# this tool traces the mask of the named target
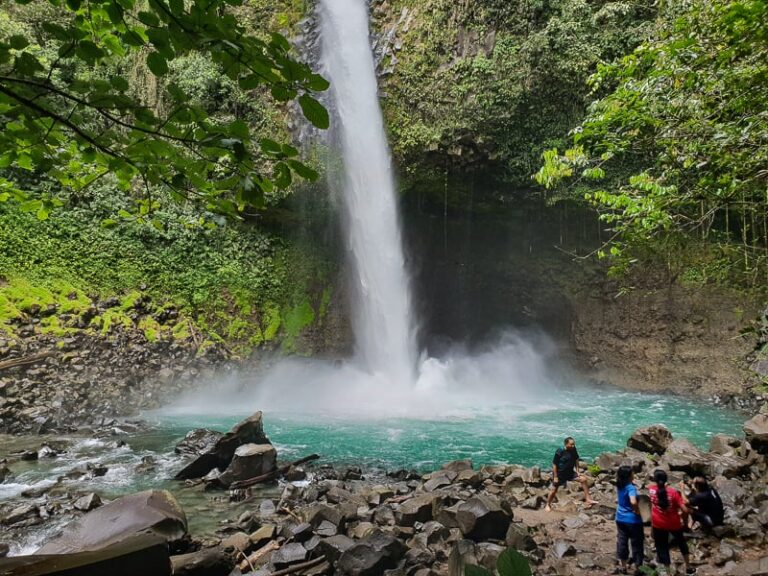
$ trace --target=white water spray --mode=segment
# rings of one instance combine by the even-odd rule
[[[409,282],[404,260],[391,163],[379,102],[373,55],[370,47],[367,3],[363,0],[321,0],[319,10],[322,27],[322,60],[326,75],[331,83],[344,162],[344,198],[347,214],[348,238],[356,282],[353,324],[357,355],[366,370],[385,379],[389,385],[411,387],[415,379],[417,357]]]

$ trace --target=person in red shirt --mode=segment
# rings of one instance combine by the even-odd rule
[[[695,574],[695,569],[690,565],[688,547],[683,533],[684,529],[681,513],[687,514],[691,513],[686,505],[682,496],[677,490],[666,486],[668,478],[665,470],[657,469],[653,476],[655,484],[650,485],[648,489],[652,507],[652,515],[651,522],[658,563],[668,568],[671,564],[670,551],[670,540],[679,548],[684,560],[686,574]]]

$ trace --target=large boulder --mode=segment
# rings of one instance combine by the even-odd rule
[[[646,427],[637,429],[632,434],[627,443],[628,447],[644,452],[658,454],[663,454],[673,439],[672,435],[668,428],[662,425],[653,425]]]
[[[395,513],[395,517],[399,526],[412,526],[417,522],[423,523],[433,519],[433,509],[437,496],[433,494],[432,493],[416,496],[400,504]]]
[[[755,450],[764,454],[768,454],[768,414],[761,414],[756,415],[748,421],[744,423],[743,428],[747,440]]]
[[[233,483],[238,481],[245,480],[266,474],[273,471],[276,467],[277,452],[271,444],[249,444],[240,445],[235,451],[233,459],[225,471],[218,477],[218,481],[222,486],[227,487]]]
[[[201,478],[215,468],[225,470],[231,462],[238,447],[244,444],[270,444],[269,440],[264,433],[263,428],[262,413],[259,411],[237,424],[231,431],[219,438],[211,448],[199,456],[182,469],[174,478],[181,480]]]
[[[336,566],[338,574],[349,576],[380,576],[384,571],[395,567],[406,552],[406,546],[392,534],[379,530],[375,530],[369,536],[345,550],[340,556]]]
[[[134,576],[138,574],[149,576],[171,576],[172,572],[167,543],[162,538],[148,535],[131,537],[98,550],[73,552],[64,554],[38,554],[5,558],[0,558],[0,574],[63,576]]]
[[[175,447],[174,451],[178,454],[197,456],[205,453],[214,448],[216,444],[224,435],[224,433],[203,428],[193,430],[187,433],[184,437]]]
[[[119,498],[90,512],[66,526],[63,532],[38,550],[36,554],[67,554],[85,551],[99,550],[141,534],[150,534],[158,537],[171,547],[175,547],[184,540],[187,534],[187,519],[179,504],[170,492],[163,490],[148,490]]]
[[[343,553],[354,545],[355,541],[347,536],[339,534],[321,540],[317,545],[314,550],[318,555],[324,555],[329,562],[334,563]]]
[[[490,539],[504,540],[511,521],[511,515],[502,508],[497,500],[488,495],[479,494],[473,497],[458,506],[456,520],[459,528],[465,537],[477,542]]]
[[[669,443],[660,462],[662,466],[666,466],[671,471],[681,471],[691,476],[695,476],[701,474],[706,474],[707,468],[707,462],[704,453],[694,446],[691,442],[686,439],[677,439]]]

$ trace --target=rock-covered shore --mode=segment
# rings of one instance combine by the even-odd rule
[[[598,505],[586,510],[578,486],[560,492],[552,513],[542,510],[549,483],[549,471],[512,465],[475,466],[468,460],[450,462],[427,475],[405,470],[376,475],[355,467],[336,468],[326,465],[278,466],[271,459],[266,466],[278,472],[280,497],[268,497],[256,486],[211,493],[240,502],[237,517],[222,520],[215,536],[188,534],[187,517],[169,492],[152,490],[105,503],[97,496],[87,496],[67,505],[82,517],[39,551],[39,555],[88,551],[80,560],[85,571],[96,549],[101,568],[116,558],[125,566],[147,554],[143,574],[227,575],[252,573],[262,576],[270,574],[428,576],[461,574],[466,563],[493,569],[500,554],[511,546],[527,557],[535,574],[572,576],[610,573],[614,567],[615,531],[615,471],[620,464],[632,464],[641,494],[657,466],[667,470],[672,484],[697,474],[706,474],[720,493],[726,507],[726,523],[712,535],[696,534],[691,538],[692,560],[700,575],[754,576],[768,573],[768,414],[758,414],[744,425],[745,438],[715,435],[708,451],[700,450],[682,438],[675,439],[664,427],[654,426],[634,432],[623,452],[602,454],[589,469],[591,489]],[[180,446],[194,461],[227,448],[226,467],[236,459],[237,447],[250,447],[253,439],[268,447],[259,412],[222,436],[190,435]],[[0,521],[7,526],[32,520],[45,513],[45,506],[30,505],[23,509],[3,510]],[[24,562],[18,557],[0,561],[0,571]],[[202,490],[216,486],[209,480],[186,480]],[[164,544],[165,559],[157,559],[158,539]],[[263,473],[265,464],[261,459],[253,468]],[[137,535],[153,538],[136,542]]]

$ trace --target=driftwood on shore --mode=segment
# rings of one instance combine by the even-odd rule
[[[319,454],[313,454],[296,461],[277,468],[271,472],[248,479],[235,482],[230,485],[228,489],[235,490],[245,488],[256,484],[270,481],[277,478],[288,471],[292,466],[296,466],[319,459]]]
[[[36,363],[47,358],[55,355],[56,353],[49,351],[39,353],[19,358],[16,358],[0,362],[0,371],[17,367]]]

